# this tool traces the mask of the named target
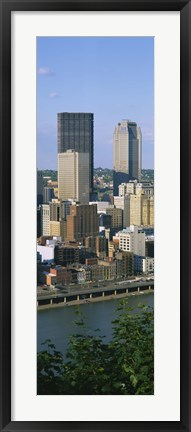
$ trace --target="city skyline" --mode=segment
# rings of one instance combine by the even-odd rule
[[[37,164],[39,169],[57,169],[57,113],[62,112],[90,112],[94,114],[94,167],[99,166],[113,169],[113,135],[116,123],[128,118],[136,122],[141,127],[142,133],[143,159],[142,168],[153,169],[154,163],[154,134],[153,130],[154,94],[154,41],[152,37],[90,37],[71,37],[59,38],[45,37],[37,39]]]

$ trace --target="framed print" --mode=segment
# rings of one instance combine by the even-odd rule
[[[190,1],[115,2],[17,1],[8,2],[1,0],[1,130],[1,238],[1,279],[1,430],[190,430],[190,376],[189,351],[190,344],[189,261],[189,213],[190,77]],[[71,329],[77,311],[77,336]],[[83,313],[87,316],[87,327],[84,331]],[[125,309],[127,297],[129,309]]]

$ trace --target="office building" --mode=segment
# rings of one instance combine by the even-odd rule
[[[38,238],[40,237],[42,233],[41,232],[41,211],[40,207],[37,207],[37,238]]]
[[[42,171],[37,169],[37,206],[38,206],[43,203],[43,173]]]
[[[149,197],[154,195],[154,185],[150,182],[142,182],[140,183],[136,180],[132,181],[132,180],[129,182],[120,184],[118,188],[119,192],[119,196],[123,196],[127,194],[135,194],[139,195],[140,194],[144,194],[148,196]]]
[[[62,237],[62,239],[65,239],[67,234],[67,225],[66,221],[50,221],[50,234],[51,236],[55,236]]]
[[[73,241],[83,241],[86,237],[91,236],[95,236],[99,234],[99,230],[97,210],[97,205],[71,205],[70,210],[70,214],[67,218],[67,239]]]
[[[121,208],[123,212],[123,226],[124,228],[130,226],[130,195],[127,195],[123,196],[114,196],[114,204],[116,208]]]
[[[135,272],[142,273],[154,273],[154,257],[146,257],[134,255],[134,266]]]
[[[74,205],[74,202],[69,200],[68,200],[64,201],[61,201],[60,204],[60,220],[67,221],[67,217],[70,213],[70,206],[71,206],[73,202]]]
[[[92,113],[70,113],[64,112],[57,114],[57,123],[58,145],[58,154],[66,152],[68,150],[73,150],[79,153],[88,153],[89,157],[89,193],[93,192],[93,169],[94,147],[94,117]]]
[[[121,183],[118,188],[119,193],[117,194],[120,196],[125,196],[127,194],[136,194],[136,181],[131,181],[127,183]]]
[[[71,199],[77,200],[81,204],[89,204],[89,154],[76,152],[72,150],[69,150],[64,153],[58,153],[58,196],[60,200],[64,200]]]
[[[149,235],[151,236],[147,236],[145,240],[145,256],[147,257],[154,258],[154,235]]]
[[[123,230],[123,231],[119,232],[119,249],[123,251],[130,252],[132,252],[137,255],[141,256],[145,256],[145,232],[140,228],[136,226],[130,226],[130,227]]]
[[[142,225],[142,196],[140,195],[135,195],[131,194],[130,197],[130,225],[135,225],[139,226]],[[144,200],[148,201],[147,200],[147,197],[145,195]]]
[[[89,236],[85,238],[84,241],[84,245],[87,250],[87,251],[95,253],[96,237],[92,236]]]
[[[134,273],[134,255],[132,252],[128,252],[120,251],[115,254],[117,270],[117,276],[118,278],[121,277],[125,278],[133,275]]]
[[[54,188],[52,187],[44,187],[44,201],[42,201],[46,204],[50,202],[54,197]]]
[[[137,194],[139,193],[143,193],[149,197],[153,196],[154,194],[154,185],[149,182],[144,182],[142,183],[137,183],[136,185],[136,189],[135,193]]]
[[[148,196],[144,194],[136,195],[130,195],[130,225],[134,225],[141,226],[139,225],[148,226],[153,226],[154,224],[154,196]]]
[[[49,245],[44,245],[46,246],[38,245],[37,246],[37,252],[40,256],[42,264],[44,262],[53,263],[54,261],[54,252],[55,244],[51,244]]]
[[[66,221],[67,219],[67,217],[70,213],[70,206],[75,203],[71,200],[61,201],[57,199],[53,199],[51,200],[53,201],[49,202],[50,210],[50,221]]]
[[[99,223],[100,231],[103,231],[104,229],[111,228],[112,224],[112,219],[111,215],[109,215],[102,213],[103,214],[99,214]]]
[[[146,196],[147,198],[148,199],[143,199],[143,194],[142,196],[142,225],[154,225],[154,196],[151,196],[144,195],[144,197]]]
[[[102,277],[97,279],[98,281],[101,280],[112,280],[116,278],[116,261],[110,262],[100,260],[98,261],[98,265],[102,270]]]
[[[110,215],[111,217],[111,229],[121,229],[123,226],[123,210],[120,208],[110,208],[106,209],[106,215]]]
[[[97,212],[100,213],[105,212],[107,208],[111,208],[111,207],[113,208],[113,206],[110,206],[112,205],[107,201],[92,201],[88,203],[90,204],[88,205],[93,205],[91,204],[95,205],[96,203],[97,207]]]
[[[139,179],[141,175],[142,163],[142,139],[140,127],[138,127],[136,123],[129,120],[122,120],[115,128],[113,139],[114,158],[113,173],[114,195],[117,196],[118,194],[118,186],[122,183],[126,183],[130,180]]]
[[[41,223],[41,235],[44,236],[50,236],[50,208],[49,204],[42,204],[40,207],[41,211],[40,215]]]
[[[108,254],[108,241],[105,237],[101,236],[96,236],[95,248],[97,257],[101,258],[102,259],[106,258]]]
[[[87,251],[85,247],[81,246],[74,242],[72,242],[72,243],[56,245],[55,248],[55,256],[54,254],[55,262],[56,264],[65,266],[70,265],[74,268],[74,263],[80,263],[84,264],[86,260],[86,259],[91,258],[91,254]]]
[[[54,258],[57,265],[62,265],[66,266],[73,263],[77,262],[78,264],[80,261],[80,248],[76,245],[56,245],[55,248]]]
[[[50,212],[50,221],[59,221],[60,219],[60,201],[57,199],[53,199],[52,202],[49,202]]]

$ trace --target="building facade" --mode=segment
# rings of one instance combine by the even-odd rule
[[[134,258],[134,266],[135,272],[142,273],[154,273],[154,258],[148,257],[139,256],[135,255]]]
[[[52,187],[44,187],[44,203],[46,204],[50,202],[54,197],[54,188]]]
[[[37,169],[37,206],[38,206],[43,203],[43,173],[42,171]]]
[[[121,251],[123,252],[117,252],[116,255],[117,274],[117,277],[128,277],[133,275],[134,273],[134,254],[131,252],[127,252]]]
[[[121,208],[123,211],[123,226],[124,228],[130,226],[130,197],[127,193],[127,195],[121,196],[114,196],[114,204],[116,208]]]
[[[89,153],[81,153],[71,150],[69,150],[64,153],[58,153],[58,196],[60,200],[73,199],[77,201],[81,204],[89,204]]]
[[[131,194],[130,197],[130,225],[134,225],[141,226],[139,225],[150,226],[154,226],[154,196],[148,196],[145,194],[137,194],[135,195]]]
[[[49,204],[43,204],[40,206],[40,210],[41,228],[41,235],[44,236],[49,236],[50,234],[50,208]]]
[[[122,120],[115,128],[113,139],[114,161],[113,170],[114,195],[118,196],[118,186],[122,183],[127,182],[132,179],[139,179],[141,175],[142,163],[142,141],[141,130],[136,123],[129,120]]]
[[[123,251],[130,252],[132,252],[137,255],[141,256],[145,256],[145,232],[140,228],[136,226],[130,226],[130,227],[123,230],[123,231],[119,232],[119,249]]]
[[[123,226],[123,210],[121,208],[117,208],[113,207],[115,208],[110,208],[106,209],[106,215],[110,215],[111,217],[111,228],[116,229],[121,229]]]
[[[89,157],[89,193],[93,192],[93,168],[94,146],[94,117],[92,113],[72,113],[64,112],[57,114],[57,126],[58,148],[58,153],[63,153],[69,150],[74,150],[80,153],[88,153]]]
[[[91,236],[95,236],[99,234],[99,230],[97,210],[97,205],[71,205],[70,210],[70,214],[67,218],[67,239],[70,241],[83,241],[86,237]]]

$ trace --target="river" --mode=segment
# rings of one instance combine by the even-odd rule
[[[116,318],[117,314],[116,310],[120,304],[120,299],[111,299],[113,300],[77,305],[79,306],[72,306],[55,308],[51,308],[43,310],[39,310],[37,313],[37,350],[39,351],[45,348],[42,344],[46,339],[51,339],[51,342],[57,347],[55,348],[65,354],[70,336],[77,331],[74,321],[78,318],[77,312],[80,311],[83,315],[88,328],[89,334],[98,334],[104,336],[106,342],[112,339],[112,326],[111,322]],[[154,296],[153,292],[148,294],[138,295],[128,297],[128,303],[130,307],[137,308],[138,304],[141,303],[146,304],[150,306],[154,306]],[[99,332],[94,333],[97,328]]]

